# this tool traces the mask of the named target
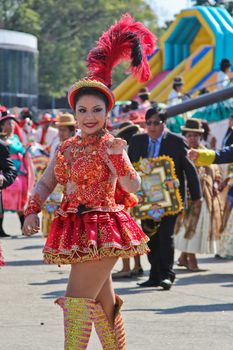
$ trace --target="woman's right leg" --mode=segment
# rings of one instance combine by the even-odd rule
[[[103,258],[102,260],[79,263],[71,266],[71,270],[69,280],[65,297],[61,297],[56,300],[56,303],[62,307],[64,314],[65,338],[65,350],[87,349],[87,347],[91,332],[92,322],[95,316],[96,298],[103,286],[106,280],[110,275],[112,269],[117,259],[118,258]],[[113,336],[112,341],[115,345],[115,340]]]
[[[80,297],[96,299],[106,281],[109,277],[114,266],[118,258],[112,257],[107,257],[100,260],[94,261],[89,261],[72,265],[66,292],[66,296],[71,297]]]

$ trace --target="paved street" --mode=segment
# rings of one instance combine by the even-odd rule
[[[202,256],[199,260],[203,272],[191,273],[180,267],[176,268],[177,276],[176,283],[170,291],[163,291],[159,288],[139,289],[136,284],[137,280],[127,279],[114,283],[116,290],[125,300],[123,311],[127,335],[127,350],[154,350],[158,349],[167,350],[233,350],[233,260],[216,259],[211,256]],[[19,235],[19,223],[15,214],[7,214],[4,225],[8,233],[12,234],[13,238],[1,240],[1,242],[7,265],[0,270],[0,350],[63,350],[63,332],[62,313],[58,307],[53,304],[54,299],[64,293],[68,275],[69,267],[62,267],[43,265],[41,252],[44,241],[39,234],[29,239]],[[95,350],[101,349],[97,337],[93,333],[88,349]],[[143,266],[147,276],[149,267],[146,257],[142,257]],[[116,269],[121,269],[121,260],[116,264]],[[139,280],[144,280],[146,276]]]

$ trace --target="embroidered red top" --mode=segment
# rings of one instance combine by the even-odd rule
[[[58,183],[64,185],[64,194],[62,202],[56,213],[65,217],[69,213],[73,213],[78,212],[81,207],[83,211],[91,211],[95,210],[102,211],[118,211],[123,209],[122,205],[116,203],[115,198],[116,185],[117,181],[123,190],[129,192],[134,192],[138,190],[140,183],[140,178],[130,162],[125,151],[121,154],[108,154],[108,144],[109,140],[113,138],[108,132],[83,138],[76,136],[64,142],[60,147],[55,158],[51,162],[35,188],[32,195],[27,208],[24,214],[38,213],[41,209],[43,203]]]

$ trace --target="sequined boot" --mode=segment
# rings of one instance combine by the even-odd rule
[[[126,350],[126,344],[124,326],[122,317],[120,313],[120,309],[123,303],[122,299],[116,294],[116,301],[114,313],[114,329],[112,328],[100,303],[96,303],[95,311],[94,316],[94,322],[95,328],[101,343],[103,350]]]
[[[93,314],[95,307],[96,303],[94,299],[80,298],[64,297],[60,297],[54,302],[57,304],[63,309],[64,315],[64,323],[65,341],[64,350],[76,350],[87,349],[88,344],[91,333],[92,327]]]

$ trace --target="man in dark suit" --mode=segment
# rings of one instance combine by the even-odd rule
[[[183,137],[168,131],[165,126],[166,118],[166,113],[160,113],[156,107],[148,110],[145,115],[148,134],[141,134],[134,136],[131,140],[128,151],[129,157],[133,163],[139,161],[140,158],[152,158],[164,155],[170,156],[174,162],[176,175],[180,183],[179,188],[184,204],[186,196],[185,179],[187,183],[192,201],[200,201],[202,196],[198,175],[192,162],[187,157],[188,146]],[[151,265],[149,280],[138,285],[142,287],[151,287],[160,286],[165,290],[169,290],[175,278],[175,273],[173,269],[174,257],[174,244],[173,237],[175,224],[177,215],[173,215],[162,218],[158,231],[152,236],[149,242],[150,253],[148,254],[148,258]],[[152,229],[153,231],[154,220],[146,220],[142,222],[142,227],[145,232],[149,234]]]
[[[5,237],[9,236],[4,231],[2,226],[3,220],[3,210],[2,203],[1,190],[11,185],[14,181],[17,175],[17,173],[12,161],[10,159],[9,152],[7,147],[5,143],[1,140],[0,141],[0,237]]]

